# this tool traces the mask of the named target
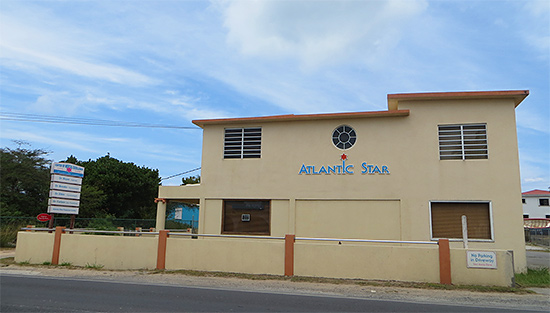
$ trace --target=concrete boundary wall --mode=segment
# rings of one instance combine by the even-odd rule
[[[59,263],[67,262],[77,266],[95,266],[100,265],[107,269],[148,269],[155,268],[156,260],[156,251],[158,243],[158,239],[154,236],[146,237],[120,236],[92,235],[71,234],[62,236],[61,249]]]
[[[284,253],[285,245],[282,240],[227,239],[217,238],[203,238],[195,240],[188,238],[167,238],[166,261],[166,269],[185,269],[205,271],[214,271],[233,272],[253,274],[260,274],[283,275],[284,265]]]
[[[54,233],[40,232],[18,232],[15,262],[28,262],[34,264],[40,264],[46,262],[50,262],[54,264],[70,263],[76,266],[102,266],[106,269],[151,269],[155,267],[158,238],[155,236],[141,237],[96,235],[64,234],[60,242],[58,260],[54,263]]]
[[[154,234],[136,236],[73,234],[65,233],[63,227],[57,227],[56,233],[40,232],[19,232],[18,236],[15,261],[37,264],[48,262],[55,264],[70,263],[77,266],[102,266],[106,269],[155,269],[213,271],[294,276],[298,276],[427,282],[449,284],[512,286],[514,277],[513,253],[505,250],[483,250],[496,253],[498,269],[479,269],[467,268],[466,249],[449,248],[448,240],[440,240],[439,245],[427,244],[388,243],[298,240],[292,234],[282,238],[257,239],[253,238],[201,237],[194,239],[187,237],[170,236],[169,232],[164,230]]]
[[[32,264],[39,264],[52,261],[52,255],[54,244],[54,233],[40,232],[19,232],[17,235],[17,240],[15,261],[19,263],[24,262],[28,262]]]
[[[389,280],[440,283],[440,264],[438,246],[408,246],[390,245],[335,243],[314,243],[296,242],[295,247],[295,255],[294,274],[298,276],[323,277],[377,280]],[[467,268],[466,249],[450,249],[451,273],[452,284],[513,286],[514,272],[511,252],[503,250],[489,250],[496,253],[498,269]]]
[[[302,276],[348,278],[429,282],[440,283],[438,246],[417,246],[411,247],[364,244],[354,244],[344,243],[340,245],[338,242],[326,243],[296,242],[295,247],[295,262],[294,275]]]
[[[468,268],[467,265],[466,249],[451,249],[450,256],[451,256],[452,280],[453,284],[466,285],[484,285],[507,286],[514,286],[514,271],[513,254],[511,251],[503,250],[483,250],[488,251],[495,252],[497,260],[497,269]]]

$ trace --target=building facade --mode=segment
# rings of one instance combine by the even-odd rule
[[[164,229],[166,201],[178,201],[199,204],[199,234],[240,234],[270,236],[294,235],[298,237],[434,241],[440,238],[462,239],[461,215],[467,215],[469,248],[513,250],[515,271],[524,271],[526,266],[523,227],[515,108],[528,96],[528,90],[514,91],[460,92],[397,94],[388,94],[388,110],[384,111],[199,120],[192,121],[203,129],[202,173],[200,185],[160,186],[156,228]]]
[[[523,214],[524,218],[550,218],[550,192],[548,191],[535,189],[527,192],[522,192]]]

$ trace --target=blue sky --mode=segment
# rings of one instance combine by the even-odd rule
[[[1,1],[0,6],[0,112],[20,113],[194,127],[192,119],[254,116],[296,113],[318,113],[387,110],[386,95],[390,93],[529,89],[531,94],[516,110],[522,185],[523,191],[550,187],[550,1],[159,1]],[[109,153],[112,157],[159,170],[162,178],[201,166],[201,129],[172,129],[109,127],[0,120],[1,147],[16,147],[12,140],[25,140],[35,148],[50,150],[52,159],[60,161],[72,154],[81,160],[96,159]],[[182,177],[162,181],[166,185],[179,185]]]

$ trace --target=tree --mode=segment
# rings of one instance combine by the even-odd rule
[[[201,183],[200,182],[200,175],[196,175],[198,176],[194,176],[186,177],[182,178],[182,185],[193,184]]]
[[[154,202],[160,182],[159,171],[120,161],[107,155],[96,160],[80,161],[74,156],[69,156],[65,162],[76,164],[85,167],[85,173],[82,184],[79,211],[79,217],[105,217],[145,219],[156,217],[156,206]],[[27,143],[17,140],[18,148],[14,149],[6,148],[0,148],[0,215],[5,216],[34,216],[47,211],[50,181],[50,160],[44,157],[50,153],[40,149],[23,148]]]
[[[38,214],[46,212],[49,193],[50,176],[49,172],[51,160],[44,157],[50,153],[41,149],[31,149],[22,147],[30,144],[22,141],[15,141],[18,145],[17,149],[4,148],[0,148],[0,201],[1,215],[6,216],[34,216]]]
[[[83,179],[82,194],[82,201],[83,211],[87,214],[91,214],[96,217],[103,216],[107,214],[113,215],[118,218],[154,218],[156,213],[156,207],[154,200],[158,192],[158,187],[160,183],[160,178],[157,169],[153,170],[145,167],[138,166],[133,163],[126,163],[106,155],[96,160],[82,161],[78,161],[74,156],[68,157],[67,162],[76,164],[85,167],[85,174]],[[87,201],[95,201],[94,205]],[[84,205],[90,205],[87,210]]]

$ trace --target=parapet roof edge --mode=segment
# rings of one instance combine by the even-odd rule
[[[529,90],[505,90],[503,91],[473,91],[451,92],[438,92],[416,93],[409,93],[389,94],[387,95],[388,103],[388,110],[398,110],[398,101],[411,101],[434,100],[441,100],[445,99],[449,100],[472,99],[496,99],[513,98],[516,108],[529,94]]]
[[[376,111],[337,113],[315,114],[300,114],[296,115],[294,114],[270,116],[235,118],[207,119],[195,120],[191,122],[202,128],[204,125],[227,124],[251,123],[260,122],[272,122],[295,121],[318,120],[345,118],[358,118],[381,117],[388,117],[409,116],[409,110],[389,110],[385,111]]]

